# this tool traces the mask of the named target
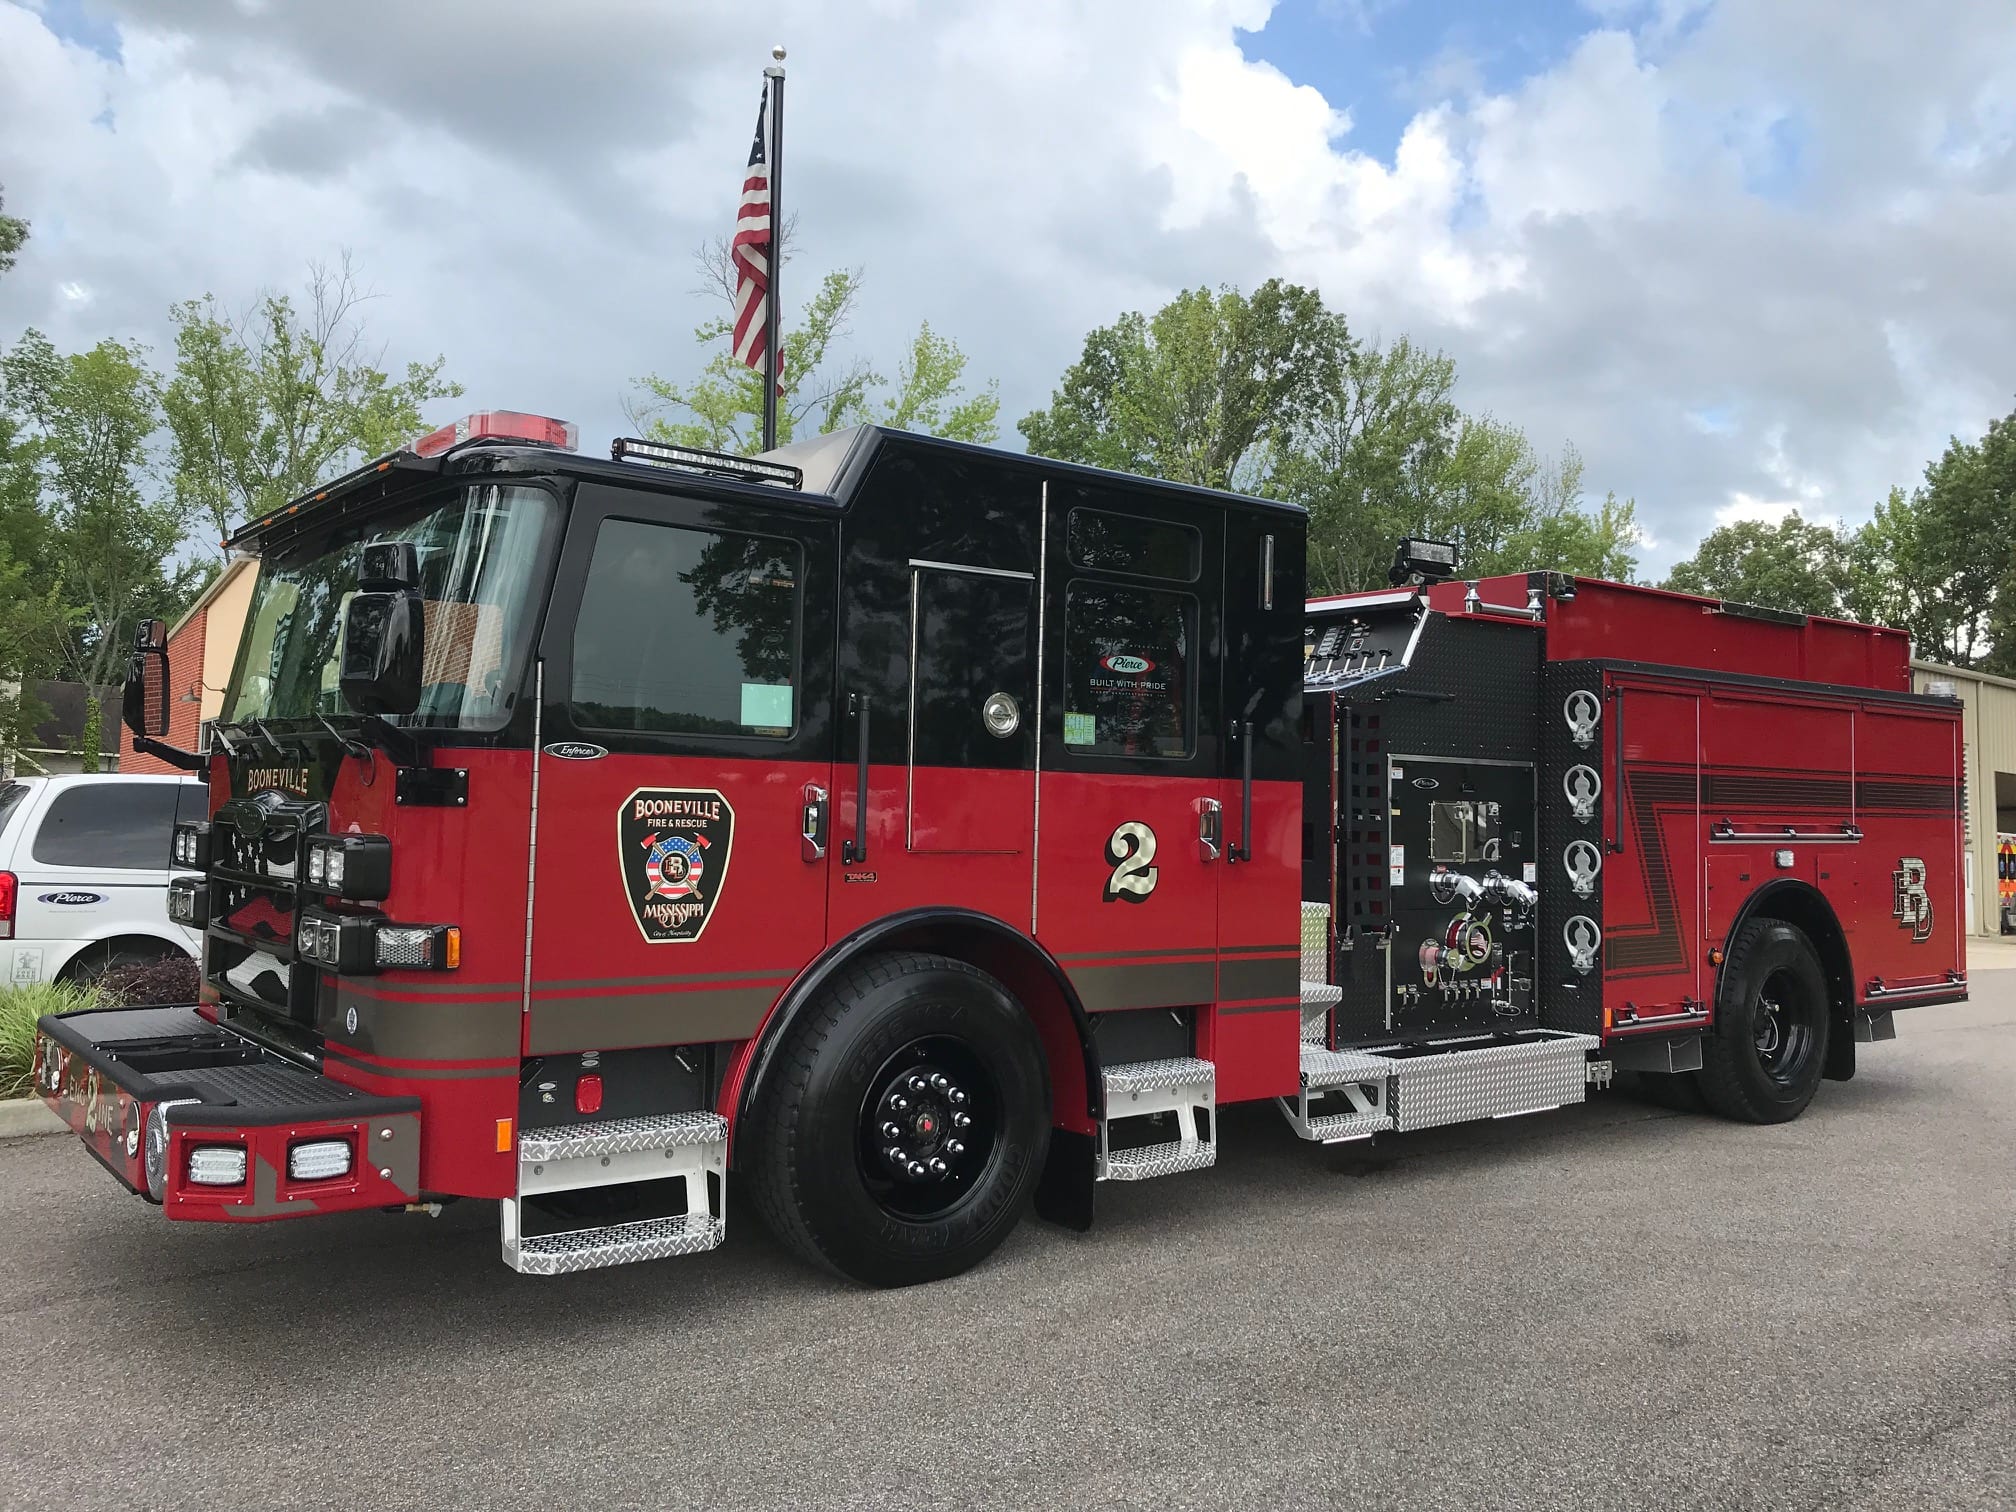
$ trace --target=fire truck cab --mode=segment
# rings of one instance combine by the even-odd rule
[[[236,669],[206,751],[179,757],[210,781],[211,818],[176,828],[170,914],[205,933],[202,1002],[43,1019],[35,1069],[40,1091],[123,1183],[181,1220],[248,1221],[495,1198],[507,1263],[544,1274],[705,1250],[722,1242],[731,1187],[795,1252],[864,1283],[903,1284],[957,1273],[986,1256],[1027,1209],[1083,1228],[1097,1183],[1197,1171],[1215,1161],[1220,1104],[1272,1100],[1304,1139],[1334,1142],[1574,1103],[1621,1067],[1740,1119],[1789,1118],[1906,1004],[1961,998],[1957,709],[1910,693],[1901,635],[1549,574],[1461,585],[1429,545],[1402,554],[1393,592],[1305,602],[1301,509],[866,427],[748,458],[621,440],[607,462],[575,453],[571,427],[501,411],[458,423],[243,528],[235,542],[264,559]],[[127,710],[141,744],[165,751],[165,650],[144,634]]]

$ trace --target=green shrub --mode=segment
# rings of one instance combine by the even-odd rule
[[[0,990],[0,1098],[20,1097],[29,1093],[37,1019],[45,1014],[66,1012],[98,1006],[98,997],[92,989],[63,984],[35,984]]]

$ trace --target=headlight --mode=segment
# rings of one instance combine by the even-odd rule
[[[199,1145],[191,1148],[189,1154],[188,1179],[193,1185],[214,1186],[235,1186],[244,1183],[247,1167],[247,1152],[244,1147],[235,1145]]]
[[[435,925],[381,925],[375,932],[375,961],[379,967],[389,969],[452,970],[460,967],[460,932],[458,927]]]
[[[167,1109],[196,1099],[176,1099],[156,1104],[146,1120],[144,1171],[149,1194],[157,1203],[165,1199],[169,1134],[166,1119]]]
[[[329,1179],[349,1174],[352,1163],[351,1144],[343,1138],[300,1142],[289,1147],[288,1170],[290,1178],[297,1181]]]
[[[385,898],[390,890],[390,842],[383,836],[348,834],[331,836],[312,836],[307,843],[305,868],[308,885],[315,890],[348,899],[376,900]]]
[[[372,936],[377,923],[373,918],[308,910],[301,914],[296,931],[296,950],[301,959],[327,970],[342,974],[368,973],[376,969]]]

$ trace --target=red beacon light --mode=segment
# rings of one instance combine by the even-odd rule
[[[571,422],[513,411],[489,411],[471,414],[422,436],[412,444],[411,451],[422,457],[438,456],[457,446],[476,441],[492,441],[539,445],[572,451],[578,448],[578,427]]]

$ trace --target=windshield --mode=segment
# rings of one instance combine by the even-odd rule
[[[555,533],[559,505],[540,487],[483,484],[402,512],[344,526],[295,551],[278,553],[262,562],[223,716],[227,723],[347,714],[338,686],[338,662],[344,614],[356,588],[361,544],[373,541],[411,541],[418,555],[423,613],[423,686],[419,709],[396,723],[481,729],[504,724],[516,696],[516,677],[537,613],[531,590]]]

